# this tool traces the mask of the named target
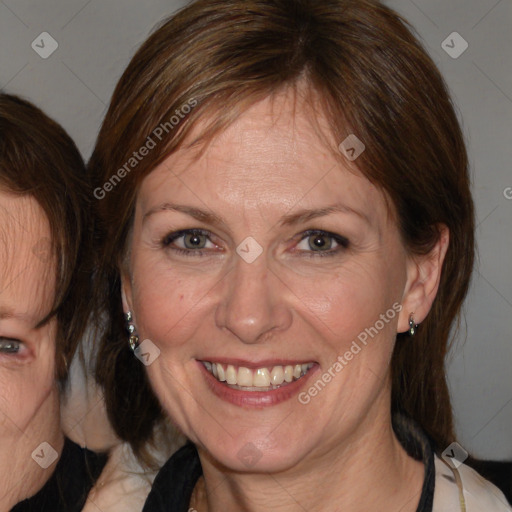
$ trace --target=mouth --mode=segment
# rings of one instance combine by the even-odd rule
[[[205,361],[200,361],[205,368],[217,381],[234,390],[249,392],[267,392],[283,388],[303,378],[316,364],[312,362],[306,362],[293,364],[283,365],[264,366],[259,368],[251,368],[224,363]]]

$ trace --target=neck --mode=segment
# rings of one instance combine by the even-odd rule
[[[305,510],[316,512],[332,509],[359,512],[370,510],[399,510],[403,512],[415,512],[419,501],[424,477],[424,464],[409,457],[397,439],[392,429],[389,409],[387,414],[378,411],[368,414],[352,436],[322,452],[313,453],[298,466],[283,472],[272,474],[244,474],[227,471],[211,463],[205,455],[199,452],[205,480],[199,483],[194,506],[197,512],[219,512],[227,510],[241,510],[245,512],[262,512],[271,509],[277,512],[296,512]]]
[[[60,425],[59,391],[55,386],[50,392],[38,410],[31,419],[27,427],[22,430],[17,425],[3,425],[1,429],[10,430],[0,442],[0,474],[2,474],[2,482],[0,486],[0,510],[9,510],[16,504],[36,494],[50,478],[56,467],[57,461],[53,462],[48,468],[44,469],[33,460],[32,454],[41,443],[45,442],[50,444],[60,456],[64,443],[64,437]]]

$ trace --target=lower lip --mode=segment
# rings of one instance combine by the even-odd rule
[[[217,380],[205,367],[202,363],[198,361],[199,368],[205,377],[207,384],[213,393],[220,398],[235,405],[243,407],[261,408],[278,404],[288,400],[298,394],[301,388],[305,386],[311,375],[315,373],[319,367],[316,363],[304,376],[299,379],[279,388],[267,391],[246,391],[233,389]]]

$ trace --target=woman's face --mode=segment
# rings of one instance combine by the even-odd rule
[[[124,308],[131,309],[141,342],[147,369],[153,388],[170,417],[191,440],[225,466],[237,470],[281,471],[325,454],[355,435],[362,435],[389,419],[389,365],[396,332],[406,330],[413,269],[382,193],[357,171],[344,165],[326,148],[310,120],[313,113],[300,105],[294,110],[292,94],[284,94],[256,105],[218,137],[198,160],[189,149],[174,153],[145,178],[138,194],[127,270],[123,276]],[[232,385],[218,381],[224,376]],[[330,130],[322,120],[324,133]]]
[[[51,310],[55,290],[53,260],[50,255],[50,229],[44,213],[35,200],[29,197],[16,196],[0,191],[0,424],[2,442],[12,450],[12,440],[19,438],[26,444],[34,443],[33,448],[40,442],[30,437],[30,433],[44,430],[40,425],[48,423],[48,408],[45,403],[55,389],[54,376],[55,340],[55,318],[41,326],[38,325]]]

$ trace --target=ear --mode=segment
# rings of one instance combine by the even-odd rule
[[[438,226],[439,234],[438,241],[430,252],[424,255],[416,255],[408,257],[407,272],[407,280],[402,301],[403,310],[401,310],[398,322],[398,332],[405,332],[409,330],[409,318],[412,313],[415,324],[420,324],[427,317],[437,293],[441,277],[441,271],[449,244],[449,230],[447,226],[443,225]]]

